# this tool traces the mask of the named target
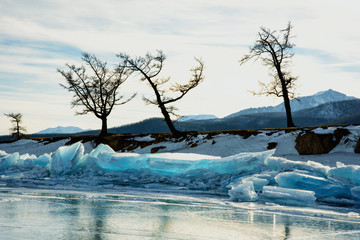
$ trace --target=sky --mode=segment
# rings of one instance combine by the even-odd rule
[[[162,50],[167,57],[161,77],[171,76],[173,82],[187,82],[191,76],[190,68],[197,66],[194,57],[201,58],[205,64],[205,81],[176,103],[178,115],[210,114],[223,117],[247,108],[281,104],[281,99],[272,97],[254,96],[250,91],[259,90],[258,81],[266,82],[271,80],[267,69],[260,61],[247,63],[240,67],[239,60],[249,52],[249,48],[255,41],[261,26],[274,30],[284,29],[290,20],[293,27],[293,31],[295,47],[291,70],[293,74],[298,76],[296,92],[298,96],[307,96],[323,90],[331,89],[360,98],[360,33],[358,26],[360,19],[358,12],[360,4],[357,0],[333,1],[318,0],[314,1],[263,0],[255,1],[231,0],[220,1],[212,0],[181,0],[177,1],[155,0],[79,0],[75,1],[69,0],[0,0],[0,134],[8,134],[11,123],[4,113],[22,113],[24,125],[30,134],[50,127],[63,126],[76,126],[85,129],[101,129],[101,121],[93,115],[75,116],[76,109],[71,107],[72,94],[58,85],[66,81],[56,70],[65,68],[66,63],[81,65],[81,52],[93,53],[111,68],[120,62],[116,55],[124,52],[132,56],[140,56]],[[134,75],[120,87],[119,93],[126,97],[137,91],[137,97],[125,105],[117,106],[108,117],[108,126],[113,127],[135,122],[152,117],[161,117],[160,110],[155,106],[143,104],[142,96],[150,97],[154,95],[147,85]]]

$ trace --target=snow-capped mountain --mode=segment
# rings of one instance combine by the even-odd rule
[[[44,130],[42,130],[34,134],[68,134],[77,133],[85,131],[84,129],[78,127],[70,126],[66,127],[58,126],[59,127],[52,128],[48,128]]]
[[[219,118],[214,115],[185,115],[187,116],[182,116],[178,119],[176,120],[179,122],[193,121],[204,120],[217,119]]]
[[[351,100],[341,101],[325,103],[318,106],[317,107],[309,108],[295,112],[294,112],[293,116],[298,117],[305,116],[303,117],[331,120],[339,120],[346,117],[354,116],[354,114],[356,114],[360,113],[360,99],[355,99]]]
[[[318,106],[322,104],[333,102],[343,101],[357,99],[354,97],[348,96],[342,93],[330,89],[326,91],[322,91],[310,96],[299,97],[291,100],[291,108],[292,112],[294,112]],[[232,114],[226,117],[233,117],[237,116],[257,113],[274,112],[285,112],[284,104],[282,102],[280,105],[274,106],[254,108],[249,108]]]

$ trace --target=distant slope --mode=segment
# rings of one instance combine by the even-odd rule
[[[312,118],[325,119],[329,121],[343,118],[352,116],[356,114],[360,113],[360,99],[356,99],[352,100],[334,102],[331,102],[323,104],[317,107],[305,109],[300,111],[297,111],[293,114],[296,116],[300,116],[302,115],[306,117]]]
[[[132,133],[166,133],[170,132],[163,118],[151,118],[139,122],[122,126],[109,129],[110,134],[111,133],[121,134]]]
[[[341,118],[329,121],[328,124],[360,124],[360,111],[358,114],[354,114],[354,115]]]
[[[291,106],[292,112],[294,112],[306,109],[315,107],[326,103],[342,101],[351,100],[357,99],[354,97],[348,96],[342,93],[330,89],[326,91],[322,91],[310,96],[301,97],[291,100]],[[282,102],[280,105],[274,106],[255,108],[251,108],[239,111],[226,117],[233,117],[237,116],[257,113],[276,112],[285,112],[285,108]]]
[[[247,129],[276,128],[286,128],[286,117],[284,112],[266,113],[257,113],[242,115],[220,119],[196,120],[192,121],[174,122],[175,127],[182,131],[209,131],[224,130]],[[296,126],[313,126],[333,124],[360,124],[360,99],[354,99],[345,101],[325,103],[315,107],[293,112],[293,118]],[[115,128],[109,129],[109,133],[168,133],[169,130],[165,122],[162,118],[151,118],[135,123],[122,126]]]
[[[204,120],[214,119],[218,119],[219,118],[214,115],[207,115],[202,114],[198,115],[191,115],[181,116],[178,120],[177,118],[177,122],[193,121]]]
[[[193,121],[194,122],[177,123],[176,126],[180,129],[184,131],[209,131],[224,130],[247,129],[255,129],[264,128],[264,126],[283,128],[286,123],[286,121],[282,113],[256,113],[254,114],[242,115],[230,118],[226,118],[215,120]]]
[[[78,127],[70,126],[66,127],[58,126],[59,127],[52,128],[48,128],[44,130],[42,130],[34,134],[70,134],[77,133],[85,131],[84,129]]]
[[[310,126],[325,125],[333,123],[334,124],[346,124],[339,119],[349,118],[347,119],[350,120],[345,123],[352,124],[360,123],[356,119],[351,117],[359,113],[360,113],[360,99],[351,100],[326,103],[315,107],[293,112],[293,116],[294,122],[296,126]],[[248,115],[242,117],[244,118],[251,119],[255,122],[251,124],[259,126],[262,128],[275,128],[280,126],[282,127],[286,127],[286,118],[285,113],[276,116],[276,114],[272,113],[269,116],[269,113],[264,113],[260,114]],[[238,118],[233,118],[233,121],[241,120]],[[252,116],[257,116],[257,119]]]

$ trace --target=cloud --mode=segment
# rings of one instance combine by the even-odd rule
[[[101,1],[87,0],[54,0],[50,1],[38,0],[19,0],[15,1],[0,1],[0,90],[1,112],[13,109],[26,112],[32,106],[43,109],[26,119],[35,123],[40,122],[48,127],[59,119],[73,119],[73,110],[68,109],[71,96],[57,84],[64,80],[55,70],[64,67],[65,62],[80,65],[81,52],[85,51],[96,54],[100,59],[108,61],[111,66],[119,60],[114,55],[120,52],[126,52],[132,55],[142,55],[162,48],[167,56],[163,76],[170,75],[175,82],[189,79],[189,70],[194,64],[193,57],[202,57],[206,66],[204,83],[179,102],[179,114],[195,114],[199,109],[204,113],[223,116],[247,107],[267,105],[269,100],[252,96],[247,90],[256,90],[258,80],[268,79],[267,70],[259,62],[240,67],[238,61],[255,41],[260,25],[276,30],[284,28],[289,20],[293,22],[295,37],[294,42],[296,46],[293,70],[298,76],[304,92],[325,90],[329,88],[339,89],[351,95],[360,96],[355,90],[360,87],[356,80],[359,76],[360,50],[359,45],[360,33],[356,31],[360,16],[357,12],[357,1],[351,0],[346,3],[331,1],[284,1],[192,0],[177,1],[159,0],[105,0]],[[136,121],[159,114],[158,109],[145,106],[138,97],[134,102],[124,106],[112,116],[112,124],[119,125],[124,122]],[[126,95],[135,90],[150,96],[152,90],[135,78],[125,84],[123,90]],[[84,128],[98,128],[97,119],[93,119],[93,126],[88,125]],[[313,83],[314,75],[318,81],[315,89]],[[347,83],[354,86],[344,87]]]
[[[341,54],[335,54],[331,52],[321,50],[317,49],[301,48],[295,48],[295,53],[302,56],[314,58],[321,62],[326,67],[332,71],[343,72],[355,73],[360,75],[360,59],[343,58]]]

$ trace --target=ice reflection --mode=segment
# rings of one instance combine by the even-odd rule
[[[273,236],[276,232],[276,214],[273,214]]]
[[[250,210],[248,213],[249,215],[249,222],[252,226],[254,219],[254,212]]]
[[[311,239],[360,239],[360,222],[353,219],[333,219],[329,218],[286,214],[279,212],[267,212],[254,209],[248,210],[241,209],[225,204],[212,204],[203,199],[190,198],[175,196],[159,197],[152,195],[136,195],[72,193],[67,193],[55,191],[47,192],[36,192],[20,194],[13,192],[0,192],[0,239],[78,239],[83,240],[92,239],[97,240],[120,239]]]
[[[54,208],[53,214],[55,215],[60,214],[60,216],[53,216],[53,219],[58,219],[64,222],[64,229],[68,229],[71,231],[64,231],[62,239],[89,239],[100,240],[104,239],[104,233],[106,233],[106,220],[108,217],[108,208],[101,202],[92,201],[75,199],[64,199],[64,206],[58,201],[54,204],[59,204],[59,206]],[[58,209],[63,207],[63,211]],[[60,217],[63,216],[63,219]]]
[[[284,240],[290,239],[290,233],[291,219],[290,221],[289,216],[284,216]]]
[[[159,212],[158,220],[159,220],[158,226],[154,228],[154,230],[151,235],[151,237],[153,237],[156,239],[162,239],[163,237],[163,233],[168,232],[170,231],[172,222],[171,218],[169,215],[169,211],[171,207],[167,205],[158,205],[157,208]]]

